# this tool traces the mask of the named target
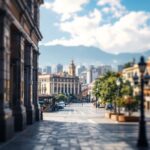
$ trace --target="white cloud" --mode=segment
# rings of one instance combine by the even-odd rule
[[[120,0],[99,0],[98,3],[98,5],[102,6],[105,5],[110,4],[108,5],[120,7],[121,5],[121,4]]]
[[[49,3],[51,2],[46,2],[41,6],[47,9],[50,9],[57,13],[62,15],[62,21],[64,21],[70,18],[71,17],[77,12],[81,11],[84,4],[86,4],[90,1],[88,0],[54,0],[56,1]]]
[[[46,45],[54,45],[58,44],[68,46],[83,45],[90,46],[94,44],[95,44],[95,35],[93,35],[93,31],[94,32],[96,28],[98,28],[102,20],[102,17],[100,12],[96,9],[94,9],[92,13],[91,11],[88,16],[78,17],[80,16],[75,16],[73,20],[74,21],[68,22],[70,21],[64,22],[63,21],[60,25],[60,29],[64,32],[66,32],[70,34],[72,38],[68,40],[68,39],[63,38],[59,40],[59,39],[54,40],[47,43]]]
[[[63,32],[67,32],[71,35],[71,39],[57,39],[49,42],[48,45],[54,45],[59,44],[67,46],[75,46],[80,45],[91,46],[95,46],[101,49],[111,53],[126,52],[140,52],[144,50],[150,49],[150,28],[147,23],[148,20],[150,20],[150,13],[140,12],[131,12],[122,17],[117,21],[113,24],[101,24],[102,19],[101,17],[101,13],[96,9],[91,13],[90,12],[89,16],[82,16],[84,17],[75,16],[74,20],[70,22],[64,22],[60,24],[60,28]]]
[[[76,14],[83,9],[83,5],[88,3],[91,0],[63,0],[63,2],[59,0],[54,0],[56,1],[50,3],[46,3],[42,6],[47,9],[51,9],[57,13],[62,15],[61,20],[57,21],[57,26],[62,32],[69,33],[70,38],[62,37],[64,38],[56,39],[52,40],[44,45],[55,45],[76,46],[80,45],[89,46],[94,46],[111,53],[130,52],[141,52],[145,50],[150,49],[150,25],[146,22],[150,21],[150,14],[143,11],[136,12],[132,11],[128,11],[121,3],[121,0],[98,0],[97,4],[99,8],[96,8],[87,14],[86,13],[83,17]]]
[[[102,11],[107,14],[110,14],[111,13],[113,17],[119,18],[120,17],[126,13],[127,11],[125,7],[121,4],[120,0],[99,0],[97,4],[98,6],[102,7]]]
[[[94,30],[93,29],[98,27],[100,23],[102,18],[101,17],[101,13],[96,9],[87,16],[81,16],[83,17],[78,16],[75,16],[73,20],[73,21],[63,22],[60,24],[60,28],[62,31],[69,32],[73,37],[83,34],[81,35],[86,36],[87,31],[90,32],[92,31],[90,30]]]

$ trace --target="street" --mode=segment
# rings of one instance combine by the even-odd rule
[[[0,149],[5,150],[46,150],[131,150],[137,149],[136,145],[138,134],[138,123],[117,123],[108,119],[104,118],[105,109],[101,108],[96,109],[93,105],[89,103],[84,103],[82,107],[82,103],[78,103],[76,104],[72,104],[68,105],[63,109],[61,111],[49,113],[44,113],[44,121],[35,124],[28,127],[23,132],[17,133],[13,139],[6,143],[0,145]],[[147,130],[147,134],[150,142],[150,127],[148,123]]]

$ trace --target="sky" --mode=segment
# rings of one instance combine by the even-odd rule
[[[133,52],[142,52],[150,49],[150,0],[45,0],[44,4],[40,8],[41,13],[40,17],[40,25],[41,31],[43,35],[43,39],[40,43],[40,45],[52,45],[75,46],[80,46],[78,45],[87,46],[91,46],[96,47],[106,52],[112,53]]]

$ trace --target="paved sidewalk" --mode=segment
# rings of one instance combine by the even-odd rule
[[[82,108],[80,105],[72,105],[67,107],[62,111],[54,113],[48,113],[44,114],[45,121],[26,127],[28,128],[22,132],[17,134],[13,139],[6,143],[0,145],[0,149],[5,150],[133,150],[137,150],[136,145],[138,133],[138,123],[132,124],[119,124],[111,122],[110,123],[108,119],[104,119],[102,122],[100,121],[103,117],[104,112],[101,110],[97,110],[89,104],[85,104]],[[147,134],[150,142],[150,126],[147,126]],[[98,119],[99,116],[99,121]]]

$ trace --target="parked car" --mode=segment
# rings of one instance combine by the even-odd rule
[[[106,108],[105,106],[106,110],[112,110],[113,109],[113,105],[111,104],[106,104]]]
[[[61,102],[58,102],[58,106],[65,107],[66,106],[64,102],[63,101],[59,101]]]

